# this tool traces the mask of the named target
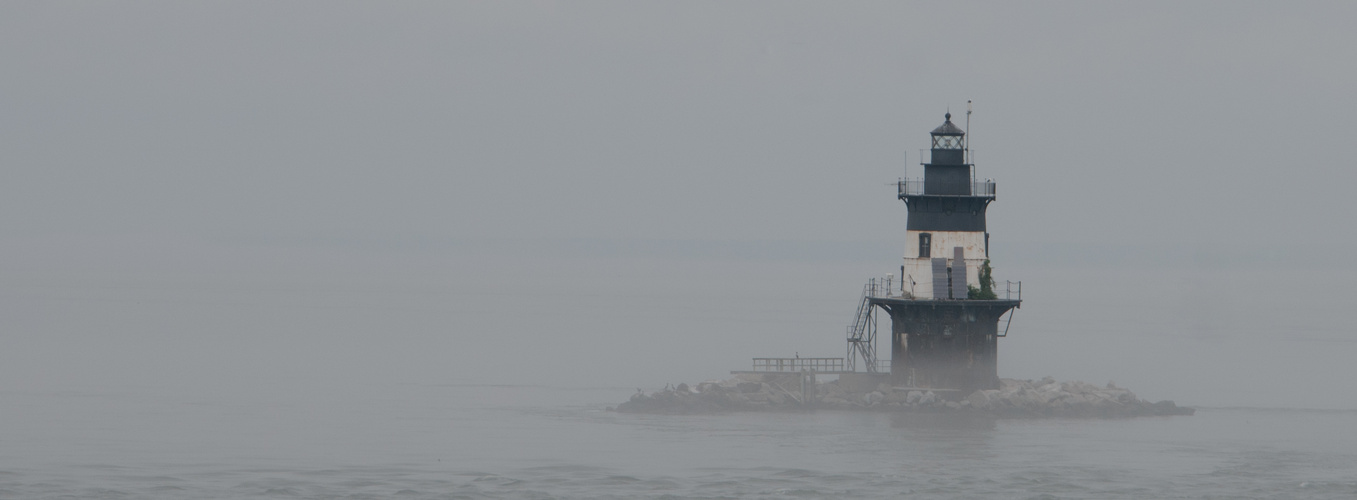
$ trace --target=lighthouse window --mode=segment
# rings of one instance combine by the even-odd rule
[[[922,258],[930,257],[931,239],[931,233],[920,233],[919,238],[919,257]]]
[[[962,136],[933,136],[933,145],[934,149],[962,149]]]

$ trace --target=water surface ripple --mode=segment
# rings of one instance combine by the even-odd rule
[[[4,393],[0,405],[5,422],[0,438],[0,498],[251,498],[548,499],[597,498],[988,498],[1355,498],[1357,489],[1357,412],[1242,408],[1200,408],[1196,416],[1108,420],[996,420],[827,411],[807,413],[676,416],[627,415],[604,411],[608,404],[627,397],[627,389],[565,389],[541,387],[405,386],[345,394],[281,400],[246,398],[214,401],[162,391],[112,394]]]

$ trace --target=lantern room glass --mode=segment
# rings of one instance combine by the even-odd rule
[[[961,136],[945,135],[933,136],[933,149],[963,149],[962,142],[964,138]]]

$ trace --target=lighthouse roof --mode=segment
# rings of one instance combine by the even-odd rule
[[[952,123],[950,119],[951,115],[948,112],[945,116],[946,120],[945,123],[931,131],[930,135],[964,135],[964,131]]]

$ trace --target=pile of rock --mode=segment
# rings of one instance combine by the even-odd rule
[[[739,376],[728,380],[702,382],[694,389],[685,384],[647,394],[639,390],[627,401],[617,407],[615,411],[637,413],[680,414],[710,413],[775,409],[792,410],[801,410],[813,408],[814,397],[811,404],[804,402],[801,395],[763,381],[756,377]]]
[[[1001,389],[974,391],[960,403],[969,405],[973,410],[1005,416],[1101,417],[1121,417],[1167,415],[1191,415],[1195,412],[1192,408],[1178,407],[1173,401],[1161,401],[1154,403],[1139,399],[1133,392],[1110,383],[1103,387],[1076,381],[1072,382],[1058,382],[1049,377],[1037,381],[1001,380]]]
[[[824,383],[807,382],[798,374],[743,374],[727,380],[703,382],[693,389],[685,384],[648,394],[639,391],[615,410],[621,412],[679,414],[764,410],[804,410],[817,408],[933,412],[961,412],[1007,417],[1101,417],[1106,418],[1163,415],[1192,415],[1194,409],[1176,406],[1172,401],[1151,402],[1140,399],[1129,390],[1111,384],[1101,387],[1081,382],[1058,382],[1048,377],[1037,381],[1002,379],[1000,389],[980,390],[967,394],[952,390],[932,390],[924,388],[894,387],[881,382],[876,384],[850,383],[842,379]]]

